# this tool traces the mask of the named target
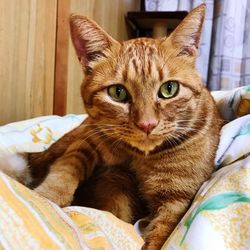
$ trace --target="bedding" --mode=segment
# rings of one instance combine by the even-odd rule
[[[214,98],[223,117],[228,123],[223,127],[215,161],[215,172],[210,180],[203,184],[188,211],[164,245],[162,249],[205,249],[250,249],[250,117],[250,85],[230,91],[219,91],[213,92]],[[121,221],[110,213],[89,208],[81,207],[67,207],[62,209],[41,196],[0,172],[0,249],[108,249],[139,249],[144,244],[141,235],[148,221],[145,217],[133,226]],[[0,155],[15,152],[28,151],[32,152],[44,150],[64,134],[80,124],[87,117],[84,115],[68,115],[63,117],[53,116],[45,116],[10,124],[0,127]]]

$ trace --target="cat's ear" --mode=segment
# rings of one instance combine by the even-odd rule
[[[205,4],[201,4],[190,12],[184,19],[180,24],[172,33],[169,38],[170,39],[171,39],[172,44],[180,50],[179,55],[183,55],[196,56],[199,45],[202,27],[205,15],[206,6]]]
[[[91,72],[93,64],[98,60],[103,57],[107,56],[109,51],[110,51],[115,47],[120,46],[119,42],[116,41],[110,36],[98,25],[93,21],[85,17],[77,15],[70,15],[70,25],[71,35],[72,41],[74,46],[79,60],[83,66],[83,70],[87,73]]]

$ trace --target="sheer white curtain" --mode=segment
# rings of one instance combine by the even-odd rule
[[[146,10],[151,11],[163,11],[190,10],[205,1],[207,9],[201,40],[199,55],[197,62],[197,67],[201,74],[204,82],[211,90],[224,89],[231,89],[240,86],[250,84],[250,4],[250,0],[145,0]]]
[[[250,84],[250,40],[249,36],[250,28],[250,0],[221,0],[219,1],[215,1],[215,6],[213,29],[212,45],[208,84],[211,89],[231,89],[240,86]]]

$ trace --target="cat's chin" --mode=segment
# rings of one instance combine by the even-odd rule
[[[138,141],[133,141],[129,142],[132,147],[136,148],[141,151],[145,153],[145,155],[149,154],[151,150],[152,152],[156,147],[161,145],[162,144],[162,140],[136,140]]]

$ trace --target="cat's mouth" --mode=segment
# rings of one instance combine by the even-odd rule
[[[135,149],[136,149],[146,155],[155,149],[162,144],[165,140],[163,136],[156,133],[150,133],[148,134],[140,131],[139,133],[128,133],[128,130],[124,131],[126,132],[121,131],[117,132],[117,131],[112,132],[110,131],[105,131],[104,133],[114,138],[114,140],[121,141]]]

